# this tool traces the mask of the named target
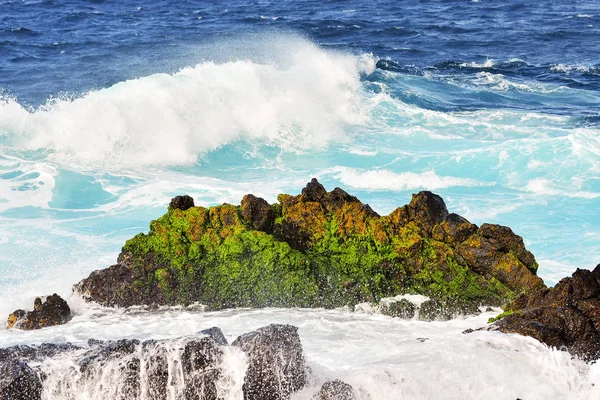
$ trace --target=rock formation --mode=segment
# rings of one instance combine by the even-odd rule
[[[460,216],[448,212],[442,198],[430,192],[414,194],[411,203],[382,217],[368,206],[338,187],[329,192],[314,178],[297,196],[278,195],[278,203],[271,204],[252,195],[246,195],[239,206],[225,204],[208,208],[196,207],[190,197],[178,196],[172,201],[167,213],[151,223],[149,234],[140,233],[126,242],[116,264],[107,269],[94,272],[74,287],[86,299],[106,306],[159,305],[201,303],[212,309],[274,306],[335,307],[363,302],[378,302],[380,298],[408,293],[428,295],[440,304],[453,303],[474,306],[481,304],[500,305],[522,293],[529,293],[543,287],[543,282],[536,274],[537,264],[532,254],[525,249],[522,239],[506,227],[487,224],[478,227]]]
[[[593,271],[578,269],[569,277],[564,278],[552,288],[545,288],[529,294],[522,294],[506,306],[504,315],[487,329],[498,330],[507,333],[516,333],[532,337],[550,346],[558,348],[563,348],[587,361],[597,360],[600,356],[600,264]]]

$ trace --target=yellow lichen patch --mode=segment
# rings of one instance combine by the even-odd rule
[[[482,237],[476,234],[468,238],[463,242],[459,245],[458,249],[462,256],[465,260],[468,265],[474,265],[477,263],[476,252],[472,251],[461,251],[461,249],[482,249]],[[491,256],[492,254],[488,255]]]
[[[277,198],[278,202],[281,204],[283,213],[284,215],[287,211],[287,207],[288,208],[296,204],[300,201],[299,196],[294,196],[286,194],[279,194]]]
[[[187,210],[187,217],[189,220],[189,224],[187,229],[187,233],[189,237],[192,241],[196,241],[200,240],[204,232],[204,228],[208,219],[208,209],[201,207],[194,207]]]
[[[519,261],[515,255],[511,253],[507,253],[502,256],[497,264],[492,269],[491,273],[501,282],[512,288],[527,288],[526,291],[534,291],[544,286],[542,279],[537,276],[532,274],[525,266],[524,264]]]
[[[419,229],[413,221],[400,228],[397,233],[393,238],[392,242],[395,253],[402,256],[412,247],[423,239],[419,232]]]
[[[7,323],[9,329],[13,328],[19,319],[14,313],[9,315]]]
[[[301,229],[309,233],[313,238],[317,240],[323,237],[326,231],[327,219],[323,208],[319,202],[299,202],[285,209],[284,207],[284,216],[287,220],[296,224]]]
[[[213,227],[219,229],[219,236],[223,239],[231,235],[241,228],[243,227],[238,211],[238,207],[228,204],[224,204],[219,206],[211,207],[209,211],[210,220]]]
[[[368,216],[361,203],[346,203],[343,207],[335,212],[334,216],[337,226],[337,234],[342,237],[346,238],[352,235],[356,235],[360,236],[368,234],[367,228],[368,224],[367,225]]]
[[[388,225],[391,233],[394,234],[397,232],[409,222],[408,212],[407,211],[407,206],[397,208],[393,211],[387,216],[382,217],[383,221]]]
[[[382,218],[370,218],[368,221],[370,230],[374,239],[376,244],[380,245],[385,244],[389,242],[389,237],[386,228],[386,226]]]

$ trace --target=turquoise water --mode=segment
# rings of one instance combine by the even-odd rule
[[[171,196],[184,193],[193,196],[198,204],[238,203],[244,194],[252,192],[274,202],[278,193],[297,193],[311,177],[318,177],[329,190],[338,185],[385,214],[408,202],[412,193],[426,188],[442,195],[451,211],[464,215],[474,223],[492,222],[507,225],[521,235],[540,263],[539,273],[549,285],[578,268],[593,268],[600,259],[600,215],[599,128],[581,123],[580,117],[516,108],[483,108],[469,111],[431,110],[426,102],[454,102],[470,96],[535,104],[576,101],[581,105],[598,101],[598,92],[532,82],[518,84],[500,75],[480,71],[474,81],[425,75],[415,76],[375,68],[376,56],[326,50],[302,37],[284,34],[253,37],[259,58],[216,63],[209,60],[173,74],[154,74],[74,97],[57,99],[34,110],[7,96],[0,105],[0,194],[0,283],[5,311],[23,304],[26,298],[49,291],[69,292],[69,286],[92,271],[112,264],[124,240],[146,229],[150,220],[163,214]]]

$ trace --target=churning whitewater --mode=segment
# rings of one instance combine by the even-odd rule
[[[72,285],[94,271],[114,264],[123,244],[163,214],[172,196],[189,193],[198,205],[237,204],[249,192],[275,203],[279,193],[294,193],[314,176],[328,188],[343,187],[383,215],[410,201],[411,194],[426,189],[443,196],[449,209],[479,225],[486,222],[510,226],[537,258],[539,275],[549,287],[578,268],[593,269],[600,261],[600,157],[600,48],[600,10],[594,2],[538,4],[512,0],[500,5],[488,1],[423,3],[410,0],[400,8],[396,2],[262,2],[251,7],[244,2],[199,4],[140,1],[139,5],[75,4],[71,1],[0,3],[0,110],[0,317],[30,305],[37,295],[57,293],[70,302],[74,318],[66,325],[28,332],[0,328],[0,346],[68,342],[86,347],[89,339],[177,339],[157,345],[155,351],[168,354],[170,399],[182,398],[181,344],[203,329],[219,326],[230,343],[239,335],[273,323],[297,325],[310,372],[309,385],[291,398],[310,399],[325,380],[341,379],[354,387],[359,399],[600,399],[600,368],[526,337],[484,331],[463,335],[465,329],[483,327],[500,309],[446,321],[403,320],[382,315],[373,309],[239,309],[207,312],[200,306],[158,309],[108,309],[85,302],[72,293]],[[73,356],[42,361],[36,366],[46,374],[43,399],[114,399],[123,379],[118,361],[104,372],[67,384],[76,372]],[[217,392],[223,400],[240,399],[248,362],[244,353],[229,345],[222,360]],[[141,386],[147,387],[152,360],[141,357]]]

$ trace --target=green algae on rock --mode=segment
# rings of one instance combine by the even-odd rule
[[[74,287],[85,299],[109,306],[190,304],[197,301],[213,309],[236,307],[336,307],[364,302],[376,302],[385,297],[409,293],[426,295],[443,302],[449,299],[455,303],[500,305],[522,293],[529,293],[545,286],[536,274],[537,264],[532,254],[526,250],[522,239],[506,227],[484,224],[479,228],[462,217],[449,213],[441,197],[425,190],[413,196],[411,203],[381,217],[368,206],[338,187],[329,192],[314,178],[297,196],[278,195],[278,203],[272,205],[252,195],[245,196],[239,206],[224,204],[208,208],[196,207],[188,196],[173,199],[167,213],[151,223],[148,234],[141,233],[126,242],[116,264],[107,269],[94,272]]]

